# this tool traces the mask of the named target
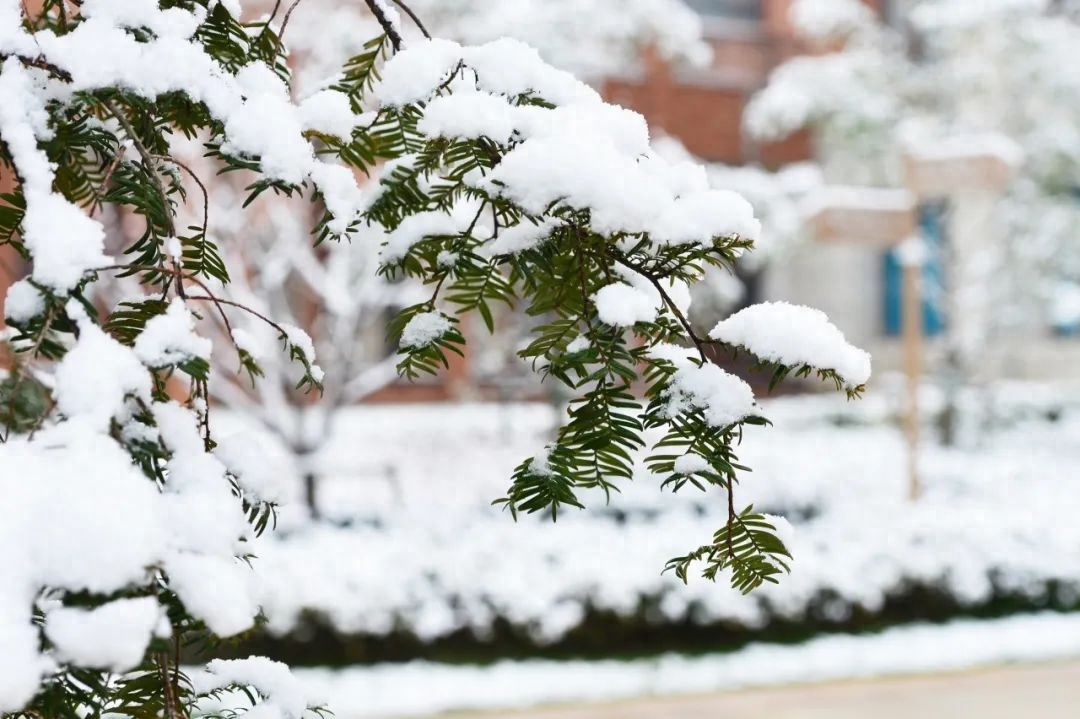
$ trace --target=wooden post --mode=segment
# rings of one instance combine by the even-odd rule
[[[902,262],[902,316],[905,376],[907,392],[905,412],[905,434],[908,450],[907,467],[909,498],[913,501],[919,497],[921,491],[918,468],[919,421],[919,386],[921,374],[921,361],[923,350],[922,274],[923,262]]]

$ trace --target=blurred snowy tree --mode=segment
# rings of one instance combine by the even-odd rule
[[[965,0],[912,0],[898,4],[889,25],[881,23],[859,0],[800,0],[791,8],[796,26],[819,53],[795,58],[778,68],[747,111],[746,127],[758,137],[776,139],[803,127],[813,128],[816,148],[827,182],[838,184],[899,185],[903,182],[903,153],[957,137],[984,137],[994,132],[1012,140],[1024,157],[1020,175],[995,210],[1003,242],[987,244],[979,280],[993,292],[994,330],[1044,330],[1049,323],[1080,322],[1080,315],[1068,318],[1061,300],[1080,279],[1080,254],[1076,240],[1080,217],[1080,75],[1071,70],[1080,60],[1080,31],[1073,3],[1038,0],[996,0],[974,4]]]

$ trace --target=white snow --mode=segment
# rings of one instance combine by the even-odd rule
[[[436,210],[427,211],[409,215],[395,228],[387,233],[381,256],[384,262],[393,262],[404,258],[415,244],[426,238],[434,236],[452,236],[465,232],[479,210],[479,206],[472,202],[463,202],[455,205],[449,213]]]
[[[707,460],[699,454],[693,453],[689,453],[679,456],[674,463],[674,471],[679,474],[685,475],[689,475],[708,470],[710,466]]]
[[[316,131],[325,134],[334,136],[347,141],[351,139],[352,132],[357,123],[357,117],[352,111],[348,97],[342,93],[330,90],[321,90],[306,98],[301,102],[298,109],[303,129]]]
[[[195,693],[202,694],[234,686],[255,688],[262,700],[256,707],[240,714],[246,716],[257,716],[261,719],[300,719],[308,707],[315,705],[309,701],[307,690],[285,664],[262,657],[252,657],[244,659],[229,660],[215,659],[207,664],[205,670],[195,671],[190,675]]]
[[[7,319],[17,323],[23,323],[29,321],[43,312],[45,308],[45,299],[42,294],[29,280],[23,279],[11,284],[6,294],[4,302],[4,314]]]
[[[759,412],[753,393],[749,385],[740,378],[709,362],[700,365],[690,360],[691,350],[668,344],[659,344],[649,349],[650,356],[668,361],[677,367],[671,380],[666,409],[667,416],[672,417],[697,409],[703,410],[707,423],[719,427],[726,427]]]
[[[646,697],[687,695],[758,687],[913,674],[947,672],[1019,662],[1047,662],[1080,657],[1080,616],[1046,613],[987,620],[957,620],[941,625],[917,625],[888,629],[878,634],[823,636],[798,645],[754,644],[728,654],[693,656],[666,654],[658,657],[620,661],[546,660],[502,661],[490,666],[451,665],[423,661],[339,670],[297,669],[296,676],[308,691],[326,697],[329,705],[341,719],[420,716],[453,711],[503,712],[543,705],[591,703]]]
[[[129,395],[148,402],[150,397],[151,383],[145,368],[135,353],[115,340],[86,318],[81,306],[70,300],[68,307],[68,314],[79,319],[80,336],[74,347],[61,360],[56,370],[54,392],[59,412],[66,417],[88,422],[102,430],[107,429],[109,421],[124,414],[126,399]]]
[[[181,298],[176,297],[170,303],[165,313],[154,317],[147,322],[143,330],[136,339],[134,347],[136,356],[147,366],[157,368],[179,363],[191,358],[209,359],[212,348],[212,341],[194,333],[194,319]]]
[[[148,580],[147,568],[155,565],[164,551],[166,522],[158,491],[132,464],[126,452],[109,438],[95,433],[87,424],[71,422],[39,431],[33,443],[16,437],[0,445],[0,491],[6,500],[0,504],[0,647],[0,711],[16,711],[36,692],[40,679],[51,670],[52,660],[41,654],[36,629],[31,625],[31,610],[38,592],[45,587],[106,593]],[[118,620],[116,614],[127,616],[127,604],[88,619],[84,636],[78,617],[61,618],[58,631],[67,655],[78,661],[90,658],[110,664],[125,664],[131,646],[141,631],[138,618],[148,614],[141,603],[132,619],[132,633],[117,638],[117,644],[97,646],[98,628]],[[123,515],[123,523],[101,520]],[[105,379],[110,368],[103,366]]]
[[[152,634],[164,615],[155,598],[142,597],[133,599],[121,599],[90,609],[59,607],[49,610],[46,616],[45,633],[56,649],[61,660],[82,666],[106,669],[115,672],[125,672],[140,664]]]
[[[869,354],[849,344],[841,333],[820,310],[782,302],[767,302],[750,306],[719,322],[710,333],[710,337],[730,345],[743,348],[764,360],[790,366],[808,365],[815,368],[834,370],[850,388],[863,385],[870,379],[871,363]]]
[[[515,524],[489,502],[503,494],[513,468],[551,438],[553,411],[544,405],[366,407],[343,414],[318,464],[325,478],[320,485],[320,511],[335,524],[308,522],[304,511],[282,508],[283,536],[266,537],[257,548],[261,600],[273,633],[299,628],[305,611],[343,632],[383,635],[400,626],[429,639],[467,628],[482,635],[500,617],[541,643],[559,638],[580,622],[585,605],[635,618],[643,599],[657,605],[656,622],[726,623],[750,629],[827,613],[836,622],[856,611],[873,614],[907,586],[925,586],[953,597],[960,607],[980,607],[1002,591],[1040,602],[1054,586],[1065,601],[1080,589],[1080,531],[1075,523],[1039,521],[1080,500],[1080,486],[1073,480],[1080,447],[1076,399],[1058,423],[1034,419],[993,431],[982,446],[944,450],[928,438],[920,462],[924,491],[919,503],[907,502],[903,437],[890,423],[898,399],[881,393],[884,379],[862,401],[850,403],[838,395],[763,401],[754,411],[770,419],[774,427],[747,429],[736,455],[754,471],[737,488],[736,503],[789,518],[795,530],[786,541],[794,557],[791,575],[746,597],[724,585],[692,578],[688,586],[659,570],[667,560],[699,545],[724,522],[724,508],[716,496],[687,489],[674,496],[658,492],[659,481],[641,469],[612,504],[626,515],[622,522],[606,509],[603,495],[582,494],[588,510],[560,516],[558,525],[524,516]],[[1043,396],[1031,410],[1035,415],[1062,400],[1062,388],[1021,386],[994,401],[1004,414],[1015,403]],[[930,386],[922,393],[927,413],[940,406]],[[689,350],[673,347],[671,354],[688,363]],[[300,478],[293,476],[294,495],[299,502]],[[433,473],[447,481],[431,484]]]
[[[599,289],[593,297],[599,319],[604,323],[615,326],[631,326],[639,322],[651,322],[656,319],[658,308],[656,298],[638,288],[623,282],[616,282]]]
[[[400,341],[401,348],[420,348],[428,346],[443,336],[451,329],[453,325],[449,318],[440,312],[434,311],[432,312],[418,313],[412,317],[403,329]]]

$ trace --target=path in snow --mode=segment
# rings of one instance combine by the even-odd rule
[[[746,691],[704,696],[622,702],[590,707],[555,709],[529,712],[476,715],[475,719],[497,716],[518,719],[712,719],[719,717],[726,719],[884,719],[960,719],[971,717],[982,719],[1012,719],[1016,717],[1037,716],[1041,719],[1073,719],[1080,704],[1080,663],[1001,668],[972,673],[876,680]]]
[[[958,620],[941,625],[911,625],[862,636],[831,635],[794,645],[755,644],[728,654],[696,656],[671,655],[626,661],[505,661],[486,666],[450,665],[422,661],[335,670],[296,669],[312,700],[324,701],[340,719],[419,717],[454,711],[492,712],[486,716],[510,715],[533,707],[578,705],[573,709],[520,715],[526,719],[682,718],[739,716],[802,719],[857,717],[861,719],[1002,717],[1035,716],[1045,719],[1075,716],[1080,702],[1080,614],[1041,613],[988,620]],[[1009,664],[1046,667],[1041,669],[995,669]],[[948,674],[983,667],[983,673],[967,675]],[[779,702],[777,711],[764,711],[771,701]],[[924,710],[924,704],[939,707],[938,714]],[[988,705],[985,712],[975,710],[978,701]],[[881,680],[890,676],[907,676],[911,679]],[[765,689],[787,685],[791,689]]]

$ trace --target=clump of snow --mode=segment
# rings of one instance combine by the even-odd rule
[[[453,324],[448,316],[436,311],[415,314],[404,327],[401,335],[400,344],[401,348],[422,348],[430,345],[445,335],[452,328]]]
[[[649,349],[649,354],[654,358],[667,361],[677,368],[671,380],[667,399],[666,414],[670,417],[696,410],[703,411],[706,421],[712,426],[727,427],[759,412],[752,390],[746,382],[711,363],[699,365],[690,359],[687,349],[668,344],[659,344]]]
[[[457,43],[441,39],[432,39],[411,44],[407,50],[396,53],[386,63],[381,72],[381,81],[374,92],[380,101],[387,105],[403,105],[427,99],[435,88],[443,82],[461,59],[462,47]]]
[[[136,356],[147,366],[157,368],[179,363],[191,358],[209,359],[212,348],[211,340],[196,334],[194,330],[194,318],[186,306],[182,298],[176,297],[170,303],[165,313],[154,317],[147,322],[143,330],[136,339],[134,347]]]
[[[267,349],[264,344],[257,335],[243,328],[233,328],[231,335],[234,342],[237,348],[245,352],[258,361],[267,355]]]
[[[574,353],[582,351],[588,348],[591,344],[588,338],[584,335],[579,335],[567,345],[566,352],[569,353]]]
[[[90,609],[59,607],[49,610],[46,616],[45,633],[56,649],[61,660],[82,666],[109,670],[115,672],[125,672],[140,664],[151,637],[164,615],[155,598],[142,597],[131,599],[121,599]]]
[[[28,279],[23,279],[12,284],[8,289],[4,303],[4,314],[7,319],[17,323],[24,323],[41,314],[45,308],[45,299],[40,291]]]
[[[467,201],[456,204],[449,213],[436,210],[427,211],[409,215],[394,229],[388,233],[381,255],[384,262],[393,262],[404,258],[414,245],[426,238],[436,236],[452,236],[465,232],[477,214],[479,207],[477,203]]]
[[[750,306],[719,322],[710,333],[710,337],[730,345],[743,348],[764,360],[790,366],[808,365],[815,368],[834,370],[850,388],[864,385],[871,376],[871,359],[868,353],[849,344],[841,333],[820,310],[782,302],[768,302]]]
[[[502,97],[474,90],[457,92],[435,98],[426,106],[423,117],[418,126],[418,130],[431,137],[457,137],[476,138],[485,136],[497,142],[506,142],[516,130],[520,111]]]
[[[169,585],[192,615],[201,618],[216,636],[226,637],[251,629],[260,610],[255,597],[256,588],[251,569],[248,565],[232,557],[184,552],[175,554],[168,562]]]
[[[715,237],[736,237],[756,241],[761,234],[761,222],[755,217],[753,208],[740,194],[727,190],[714,190],[710,189],[677,197],[657,220],[652,231],[654,240],[668,244],[680,244],[698,242]]]
[[[285,334],[286,342],[300,351],[311,368],[312,373],[318,381],[321,375],[321,371],[316,363],[317,356],[315,346],[309,334],[303,329],[297,326],[286,323],[279,325],[282,330]]]
[[[255,708],[249,709],[243,714],[262,719],[299,719],[312,704],[308,699],[308,693],[285,664],[262,657],[251,656],[245,659],[228,660],[216,659],[207,664],[205,670],[192,673],[190,677],[194,691],[199,695],[233,687],[253,687],[262,700]]]
[[[306,98],[301,102],[298,109],[303,129],[316,131],[320,133],[335,136],[346,141],[350,139],[358,118],[352,111],[349,99],[345,94],[331,90],[321,90]]]
[[[61,360],[55,372],[54,391],[59,412],[66,417],[86,421],[101,429],[107,428],[110,420],[125,414],[125,403],[129,395],[149,403],[151,383],[145,368],[135,353],[108,335],[86,317],[80,305],[71,300],[68,305],[68,314],[79,318],[80,336],[74,347]]]
[[[658,310],[656,298],[638,288],[623,282],[616,282],[599,289],[593,297],[599,319],[604,323],[615,326],[631,326],[639,322],[653,322],[656,318]]]
[[[0,647],[0,711],[17,711],[37,690],[40,679],[52,669],[53,661],[40,654],[38,634],[32,622],[32,607],[42,588],[108,593],[132,584],[148,582],[148,569],[159,561],[166,548],[166,518],[160,495],[120,446],[85,423],[70,422],[41,430],[32,442],[16,437],[0,445],[0,491],[5,499],[0,504]],[[88,658],[112,665],[126,664],[148,612],[146,606],[124,604],[80,621],[80,617],[60,615],[57,637],[63,641],[63,654],[77,662]],[[128,608],[136,611],[130,618],[131,632],[116,637],[116,643],[99,644],[101,626],[129,622]],[[109,353],[96,356],[97,374],[83,377],[85,381],[110,387]],[[124,516],[124,522],[101,521],[103,517]],[[97,342],[84,331],[81,341]]]
[[[690,475],[709,470],[710,466],[707,460],[699,454],[693,453],[688,453],[678,457],[674,462],[674,471],[679,474],[684,475]]]

